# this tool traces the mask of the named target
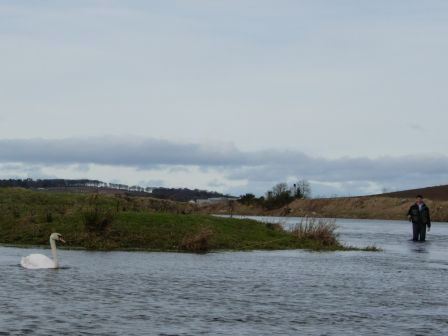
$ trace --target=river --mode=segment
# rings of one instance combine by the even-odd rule
[[[356,220],[338,220],[340,237],[345,243],[358,246],[375,245],[382,248],[384,252],[311,252],[298,250],[209,253],[205,255],[170,253],[59,251],[61,270],[26,270],[19,266],[20,257],[32,253],[50,254],[49,250],[0,247],[0,335],[222,335],[447,335],[448,329],[448,224],[434,223],[425,243],[410,242],[410,223],[399,221]],[[297,218],[277,218],[285,227],[298,222]]]

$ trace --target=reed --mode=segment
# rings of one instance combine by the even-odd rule
[[[301,222],[295,225],[291,230],[292,235],[300,240],[312,240],[320,242],[324,246],[332,246],[340,244],[338,240],[338,235],[336,232],[337,227],[335,219],[321,218],[310,217],[302,218]]]

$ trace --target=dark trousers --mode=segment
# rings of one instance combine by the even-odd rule
[[[414,223],[413,221],[412,225],[413,227],[413,240],[416,241],[420,240],[421,241],[425,241],[426,235],[426,225],[422,223]]]

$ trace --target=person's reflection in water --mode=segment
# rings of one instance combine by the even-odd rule
[[[407,246],[409,248],[409,252],[413,253],[424,254],[429,254],[431,251],[431,241],[419,242],[417,244],[411,240],[409,240]]]
[[[413,241],[408,242],[410,243],[409,245],[411,252],[424,254],[429,253],[430,243],[429,241],[428,241],[423,244],[417,244],[413,243]]]

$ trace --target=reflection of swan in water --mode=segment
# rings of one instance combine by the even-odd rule
[[[65,243],[64,239],[63,239],[61,234],[57,233],[52,233],[50,236],[50,243],[53,259],[41,254],[31,254],[28,256],[21,258],[21,266],[25,268],[32,269],[38,269],[57,268],[59,267],[56,250],[56,241],[60,241],[63,243]]]

